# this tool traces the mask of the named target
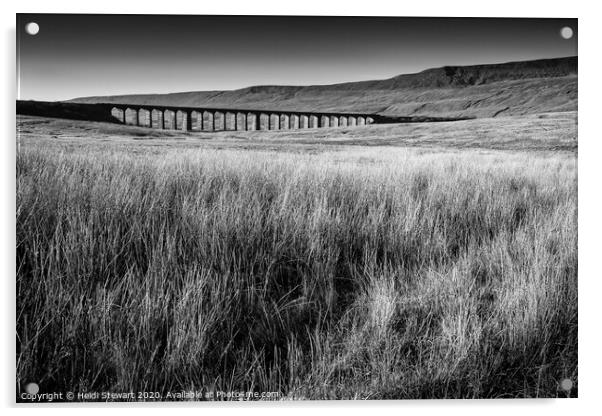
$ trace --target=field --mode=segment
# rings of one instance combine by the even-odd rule
[[[443,123],[408,124],[287,132],[178,133],[104,124],[26,117],[18,118],[19,148],[17,156],[17,386],[36,380],[43,391],[141,391],[165,393],[186,390],[277,392],[280,399],[341,399],[571,397],[577,396],[577,169],[576,112]],[[571,391],[560,390],[559,382],[569,377],[575,384]]]

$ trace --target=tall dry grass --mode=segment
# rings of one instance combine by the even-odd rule
[[[45,390],[175,391],[184,389],[276,391],[293,398],[547,397],[566,394],[558,390],[558,380],[577,376],[577,287],[576,160],[572,157],[469,152],[424,154],[406,150],[368,150],[311,155],[217,150],[167,152],[162,155],[129,155],[125,151],[71,150],[27,146],[17,156],[17,385],[34,380]]]

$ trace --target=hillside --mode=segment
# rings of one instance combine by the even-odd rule
[[[371,112],[394,116],[484,117],[577,110],[577,57],[562,58],[470,66],[452,66],[430,69],[414,74],[404,74],[388,79],[325,85],[299,86],[256,86],[230,91],[204,91],[161,94],[130,95],[76,98],[70,101],[82,103],[122,103],[164,105],[222,107],[264,109],[281,109],[303,111],[340,111]]]

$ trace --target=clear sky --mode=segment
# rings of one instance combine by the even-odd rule
[[[19,73],[19,98],[54,101],[86,96],[233,89],[256,85],[311,85],[387,78],[397,75],[445,65],[470,65],[577,55],[577,19],[398,18],[250,16],[207,16],[18,14],[17,19],[17,54]],[[24,32],[27,22],[38,22],[41,31],[33,36]],[[575,35],[568,40],[559,35],[564,26],[571,26]]]

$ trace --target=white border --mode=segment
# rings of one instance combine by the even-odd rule
[[[39,411],[51,414],[80,413],[83,409],[73,406],[36,408],[28,407],[16,408],[14,404],[15,246],[15,99],[16,95],[15,48],[15,13],[82,13],[215,14],[383,15],[396,16],[554,17],[579,18],[579,300],[579,398],[566,400],[418,401],[357,403],[353,402],[251,403],[190,406],[157,404],[128,404],[92,405],[84,411],[94,414],[105,414],[108,406],[111,412],[127,412],[134,406],[149,414],[163,415],[166,411],[190,411],[207,413],[219,410],[227,413],[242,412],[246,414],[289,414],[306,416],[308,412],[330,413],[339,410],[352,414],[363,414],[372,411],[400,414],[426,414],[465,415],[472,414],[505,415],[509,413],[544,412],[551,415],[588,414],[598,407],[601,344],[599,310],[602,276],[598,266],[602,200],[601,173],[602,159],[602,136],[600,124],[602,68],[600,56],[600,15],[593,2],[557,1],[528,2],[524,0],[506,0],[499,2],[470,1],[456,2],[447,1],[393,2],[381,0],[355,1],[302,0],[293,2],[284,2],[263,0],[206,2],[201,0],[171,2],[125,2],[121,0],[103,0],[99,2],[26,0],[19,2],[3,2],[1,15],[4,36],[2,117],[4,130],[2,141],[2,177],[0,194],[3,198],[1,262],[4,268],[2,297],[2,357],[0,370],[0,391],[3,406],[11,413],[16,410],[20,412]]]

